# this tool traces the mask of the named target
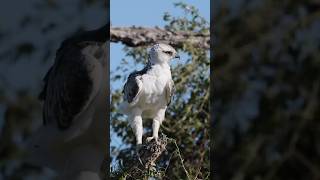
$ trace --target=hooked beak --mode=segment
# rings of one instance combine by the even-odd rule
[[[174,58],[178,58],[180,61],[180,56],[178,54],[174,56],[176,57]]]

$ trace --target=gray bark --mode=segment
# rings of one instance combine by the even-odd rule
[[[144,46],[150,45],[156,43],[165,43],[170,45],[176,48],[182,47],[185,42],[189,42],[194,46],[199,48],[210,49],[210,34],[195,33],[187,31],[179,31],[173,32],[163,29],[157,27],[153,28],[145,27],[132,27],[111,27],[110,34],[111,42],[121,42],[127,46],[131,47]]]

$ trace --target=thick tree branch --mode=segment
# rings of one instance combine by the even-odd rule
[[[187,42],[199,48],[210,49],[210,38],[209,34],[196,33],[185,31],[181,31],[173,32],[158,28],[136,27],[111,27],[110,34],[111,38],[111,42],[121,42],[126,45],[132,47],[143,46],[152,44],[158,42],[169,44],[174,47],[178,48],[182,46],[186,41]]]

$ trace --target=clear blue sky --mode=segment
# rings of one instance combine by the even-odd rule
[[[110,0],[110,18],[112,27],[121,26],[133,26],[155,27],[153,26],[163,27],[165,23],[162,18],[165,12],[169,12],[172,16],[183,16],[184,12],[179,8],[175,8],[173,4],[182,1],[161,0],[163,1],[157,0]],[[122,52],[123,45],[119,43],[110,43],[110,69],[112,73],[119,64],[121,60],[126,57],[123,51]],[[210,22],[210,0],[187,0],[182,2],[184,2],[190,5],[193,5],[199,9],[200,15],[206,18]],[[122,144],[121,139],[117,137],[113,134],[111,134],[111,146],[119,146]],[[123,82],[110,82],[111,87],[112,89],[119,88],[123,86]],[[130,61],[131,59],[125,58]]]

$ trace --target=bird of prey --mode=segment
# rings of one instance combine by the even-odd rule
[[[120,112],[128,116],[128,120],[132,128],[136,138],[137,146],[142,144],[143,127],[142,118],[149,118],[153,119],[152,128],[153,132],[151,137],[149,137],[145,140],[150,141],[153,139],[157,140],[159,128],[165,117],[165,113],[168,105],[170,104],[174,89],[174,83],[172,79],[169,62],[175,58],[180,58],[175,49],[169,45],[165,44],[154,44],[149,52],[149,59],[144,68],[140,71],[134,71],[128,77],[123,89],[123,101],[120,105]]]
[[[104,159],[106,148],[107,136],[106,132],[107,120],[106,114],[107,108],[107,83],[109,78],[107,56],[108,52],[107,41],[109,30],[109,23],[101,28],[91,31],[86,31],[78,34],[65,40],[57,51],[54,63],[45,76],[44,81],[44,87],[38,98],[43,101],[43,125],[30,139],[28,143],[28,147],[31,152],[28,161],[34,164],[48,167],[56,170],[59,179],[100,179],[99,174],[101,165]]]

